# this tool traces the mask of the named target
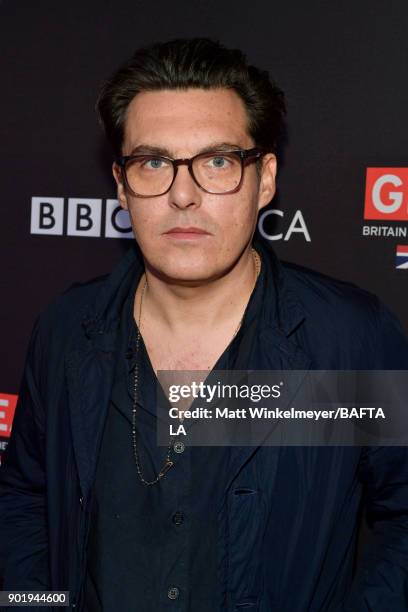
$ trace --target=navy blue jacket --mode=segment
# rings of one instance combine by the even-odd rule
[[[369,612],[408,611],[408,448],[399,447],[233,447],[230,474],[218,515],[219,536],[218,571],[219,612],[247,610],[254,612]],[[98,454],[112,386],[120,308],[135,274],[140,274],[142,260],[133,246],[111,274],[72,287],[52,302],[36,320],[28,348],[11,438],[0,471],[0,562],[6,590],[70,590],[71,605],[81,611],[91,501]],[[266,244],[259,244],[264,265],[268,268],[269,298],[262,306],[256,341],[258,360],[265,369],[408,369],[408,346],[397,321],[376,297],[355,287],[293,265],[280,263]],[[357,535],[363,509],[374,535],[356,576],[354,570]]]

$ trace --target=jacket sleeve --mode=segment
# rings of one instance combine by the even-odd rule
[[[45,490],[46,486],[44,465],[45,450],[44,446],[45,414],[40,392],[41,350],[39,317],[34,324],[27,351],[15,414],[9,443],[3,456],[3,461],[0,470],[0,575],[3,574],[3,590],[49,590],[48,544]]]
[[[362,559],[350,593],[344,602],[342,610],[346,612],[382,612],[389,610],[395,612],[406,612],[408,608],[408,447],[363,447],[360,465],[360,476],[365,492],[366,519],[371,532],[363,550]],[[408,376],[408,343],[397,320],[381,303],[379,309],[379,325],[375,369],[406,370]]]

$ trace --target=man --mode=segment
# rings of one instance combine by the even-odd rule
[[[178,437],[167,449],[156,445],[155,379],[159,370],[272,369],[403,369],[408,367],[408,348],[397,321],[372,294],[294,266],[284,266],[255,234],[258,212],[275,196],[276,144],[284,112],[283,95],[265,73],[247,64],[243,54],[206,39],[172,41],[142,49],[106,83],[97,106],[116,155],[113,169],[120,205],[129,211],[136,243],[110,275],[73,287],[54,301],[36,321],[29,347],[12,434],[0,474],[2,545],[4,552],[4,589],[70,590],[71,605],[81,610],[201,611],[402,611],[408,609],[408,453],[405,447],[190,447]],[[359,574],[354,575],[356,537],[363,507],[374,533],[374,547],[364,558]]]

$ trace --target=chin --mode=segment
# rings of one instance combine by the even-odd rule
[[[156,272],[158,276],[170,283],[178,283],[187,284],[193,286],[196,284],[200,284],[211,279],[215,274],[209,270],[200,270],[195,267],[189,270],[184,267],[182,269],[178,268],[169,268],[158,270]]]
[[[192,261],[191,257],[181,261],[179,257],[177,262],[171,260],[170,258],[164,261],[162,256],[158,261],[151,260],[148,264],[151,273],[169,283],[179,282],[193,285],[196,283],[201,283],[217,277],[219,273],[218,269],[214,266],[210,266],[208,261]]]

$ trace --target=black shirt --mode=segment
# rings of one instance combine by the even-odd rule
[[[178,453],[172,450],[171,457],[175,464],[158,483],[148,486],[142,483],[137,472],[133,451],[131,431],[134,387],[135,347],[137,328],[133,315],[134,297],[139,278],[133,284],[123,307],[120,324],[119,347],[115,378],[98,460],[87,554],[87,572],[85,592],[85,608],[87,612],[116,611],[156,612],[160,610],[206,612],[216,609],[217,593],[217,566],[224,561],[217,556],[218,514],[225,501],[222,496],[229,469],[229,447],[188,447],[187,443],[177,446]],[[166,448],[156,446],[156,377],[142,339],[139,348],[139,377],[136,425],[138,450],[142,472],[146,480],[153,480],[165,462]],[[219,359],[214,369],[247,369],[250,358],[250,345],[263,295],[264,273],[263,265],[255,287],[251,295],[240,330]]]

